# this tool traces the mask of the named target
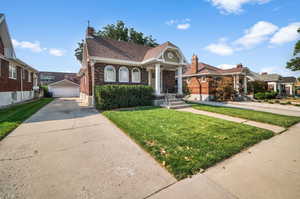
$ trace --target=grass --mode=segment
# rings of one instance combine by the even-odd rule
[[[125,132],[147,151],[171,173],[179,180],[194,174],[213,165],[218,162],[233,155],[250,146],[264,139],[267,139],[273,136],[272,132],[267,130],[261,129],[243,124],[240,124],[196,114],[152,107],[148,108],[144,107],[128,111],[106,111],[102,113]]]
[[[218,113],[231,116],[236,117],[247,119],[260,122],[265,123],[276,125],[284,127],[289,127],[295,124],[300,121],[300,117],[275,114],[266,112],[250,110],[237,108],[227,107],[216,106],[197,104],[198,105],[193,105],[193,108],[200,110]]]
[[[4,109],[0,109],[0,140],[1,140],[13,130],[18,127],[21,123],[32,115],[36,112],[41,108],[53,100],[52,98],[42,98],[42,99],[35,101],[23,104],[15,105]]]

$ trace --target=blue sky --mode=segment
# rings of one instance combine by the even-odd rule
[[[228,67],[241,63],[257,72],[276,72],[286,75],[293,75],[300,76],[300,73],[293,73],[285,69],[285,64],[291,57],[294,45],[299,37],[296,30],[300,25],[299,1],[291,0],[154,0],[150,1],[130,0],[113,0],[107,1],[91,0],[86,3],[82,1],[54,0],[49,1],[29,0],[25,1],[12,0],[1,2],[1,8],[0,13],[4,13],[13,39],[17,56],[33,66],[39,70],[77,72],[81,66],[74,56],[74,50],[84,35],[88,19],[96,29],[100,29],[103,25],[114,23],[118,20],[124,20],[127,25],[154,37],[160,44],[169,40],[181,48],[186,58],[190,60],[193,53],[198,55],[200,61],[216,66]]]

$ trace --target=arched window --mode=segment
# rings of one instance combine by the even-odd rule
[[[122,67],[119,68],[119,82],[129,82],[129,72],[127,67],[122,66]]]
[[[105,67],[104,72],[104,81],[107,82],[115,82],[116,80],[116,72],[114,67],[110,65],[109,65]]]
[[[141,81],[141,74],[140,69],[136,68],[133,68],[132,71],[132,82],[135,83],[140,83]]]

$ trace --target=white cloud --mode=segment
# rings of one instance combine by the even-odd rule
[[[46,50],[46,48],[42,48],[40,45],[40,42],[39,41],[35,41],[34,43],[27,41],[18,41],[14,39],[12,39],[12,42],[15,47],[23,48],[28,49],[29,49],[33,52],[43,52],[41,51]]]
[[[189,29],[191,25],[189,23],[185,23],[183,24],[179,24],[177,25],[177,29],[184,30]]]
[[[220,42],[216,44],[213,44],[215,43],[209,45],[205,47],[205,49],[212,53],[219,55],[224,56],[232,55],[234,53],[234,49],[230,46],[225,43]]]
[[[271,35],[277,31],[278,29],[279,28],[275,25],[269,22],[263,21],[259,21],[249,29],[245,30],[245,35],[234,42],[234,44],[239,45],[245,48],[250,48],[255,46],[268,39],[270,35]]]
[[[230,13],[238,14],[242,12],[243,11],[242,6],[245,4],[251,3],[254,4],[263,4],[268,2],[272,0],[207,0],[207,1],[211,2],[213,6],[217,7],[221,12],[223,14],[232,14]]]
[[[49,54],[53,55],[54,56],[62,56],[66,53],[64,52],[66,51],[58,49],[54,48],[50,48],[52,49],[49,49]]]
[[[229,69],[237,67],[235,66],[237,65],[227,64],[221,64],[216,67],[223,69]]]
[[[273,44],[281,44],[289,42],[296,40],[300,37],[300,34],[296,31],[298,30],[300,26],[300,22],[296,22],[298,23],[294,23],[287,25],[289,26],[283,27],[277,32],[274,35],[270,40],[270,43]]]

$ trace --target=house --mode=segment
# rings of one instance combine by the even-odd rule
[[[80,96],[87,104],[93,104],[93,95],[94,87],[99,85],[114,84],[139,85],[148,85],[154,88],[157,99],[154,103],[158,104],[162,103],[161,98],[166,93],[172,93],[182,95],[182,70],[187,64],[186,60],[180,49],[170,42],[166,42],[156,47],[150,47],[129,42],[119,41],[94,36],[94,29],[91,27],[87,27],[86,36],[84,43],[82,66],[79,72],[80,80]]]
[[[38,89],[37,74],[38,71],[21,60],[17,58],[13,47],[10,35],[8,29],[4,14],[0,14],[0,107],[7,106],[15,103],[19,103],[34,98],[34,89]]]
[[[44,71],[40,71],[38,74],[39,78],[39,82],[41,86],[46,85],[56,82],[66,79],[67,79],[75,83],[79,84],[79,78],[76,73],[57,72]]]
[[[245,67],[241,64],[237,65],[235,68],[227,69],[221,69],[198,61],[198,56],[194,55],[192,57],[192,61],[191,65],[188,65],[183,75],[183,79],[190,94],[188,97],[189,100],[204,101],[210,101],[215,99],[216,95],[216,91],[218,84],[218,80],[219,82],[222,78],[226,78],[232,83],[232,87],[236,92],[238,96],[247,95],[247,85],[249,69]]]
[[[44,86],[47,85],[48,87],[48,91],[52,93],[53,97],[79,97],[80,91],[79,78],[76,73],[53,72],[46,71],[40,71],[39,74],[40,85]]]
[[[284,77],[278,74],[269,74],[265,72],[263,73],[261,73],[261,75],[256,76],[258,80],[262,81],[267,82],[268,86],[268,90],[278,92],[279,95],[284,96],[293,96],[295,93],[295,85],[297,81],[298,80],[294,77]]]

